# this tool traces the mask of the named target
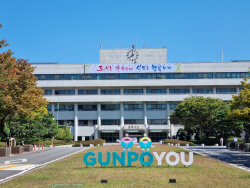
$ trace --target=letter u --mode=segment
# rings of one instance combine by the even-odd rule
[[[103,162],[102,157],[102,152],[98,152],[98,160],[99,164],[104,166],[109,165],[110,161],[110,152],[107,152],[107,158],[106,162]]]

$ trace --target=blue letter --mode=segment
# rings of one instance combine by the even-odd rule
[[[131,165],[133,161],[137,161],[139,157],[139,155],[135,152],[128,152],[128,165]],[[135,158],[132,158],[132,154],[134,157]]]
[[[117,152],[113,152],[113,165],[116,165],[116,160],[118,160],[121,165],[125,165],[125,152],[121,152],[121,157],[119,156]]]
[[[107,161],[105,162],[102,161],[102,152],[98,152],[98,160],[99,164],[104,166],[109,164],[110,162],[110,152],[107,152]]]
[[[95,156],[95,153],[93,152],[89,152],[85,154],[83,158],[84,163],[89,166],[92,166],[96,164],[96,158],[90,158],[91,161],[89,162],[87,158],[89,157],[87,156]]]
[[[153,162],[153,158],[152,154],[148,152],[145,152],[141,154],[140,159],[141,164],[145,166],[151,165]],[[144,156],[146,156],[146,155],[150,158],[148,162],[146,162],[143,160]]]

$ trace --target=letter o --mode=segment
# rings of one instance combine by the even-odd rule
[[[175,152],[169,152],[166,156],[166,161],[169,165],[174,166],[178,164],[180,160],[180,156]],[[175,156],[176,160],[173,162],[170,161],[170,158],[172,155]]]

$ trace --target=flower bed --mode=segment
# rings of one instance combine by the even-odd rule
[[[195,146],[195,144],[191,142],[184,141],[173,139],[165,139],[164,142],[164,144],[170,143],[171,144],[180,144],[180,146],[186,146],[186,144],[189,144],[189,146]]]
[[[5,157],[10,156],[10,148],[5,147],[1,147],[3,148],[0,148],[0,155],[1,157]]]
[[[24,147],[22,146],[14,146],[14,148],[13,146],[11,150],[12,154],[20,154],[24,152]]]

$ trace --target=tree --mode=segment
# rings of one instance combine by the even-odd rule
[[[248,131],[250,130],[250,83],[248,82],[249,78],[250,77],[246,77],[245,76],[244,81],[241,81],[241,85],[245,88],[237,95],[232,95],[232,99],[230,103],[230,110],[228,110],[228,116],[230,116],[234,121],[239,122],[243,122],[244,129]]]
[[[9,127],[8,125],[9,131],[14,138],[18,141],[24,140],[25,143],[29,143],[38,142],[36,141],[42,140],[46,138],[51,138],[57,134],[58,130],[56,120],[53,120],[54,115],[52,113],[48,113],[43,116],[41,120],[40,118],[34,119],[29,118],[26,116],[18,115],[11,121]]]
[[[47,103],[46,99],[42,97],[43,91],[40,87],[37,87],[37,78],[33,75],[34,69],[27,61],[28,60],[18,59],[12,57],[13,53],[10,49],[6,52],[0,53],[0,137],[3,137],[4,133],[4,128],[6,123],[10,125],[10,123],[18,114],[26,116],[30,118],[34,118],[38,116],[42,113],[46,113],[47,111],[46,107]],[[8,45],[5,40],[0,40],[0,48],[4,47]],[[2,27],[0,23],[0,28]]]
[[[61,125],[59,128],[59,130],[57,134],[55,135],[55,139],[66,141],[72,140],[73,138],[73,136],[71,132],[70,133],[70,128],[65,125]]]
[[[171,123],[176,123],[185,125],[186,128],[190,130],[190,129],[194,131],[204,132],[207,138],[208,138],[211,132],[215,130],[215,122],[213,118],[217,113],[218,111],[222,110],[226,110],[228,109],[227,104],[220,99],[213,98],[209,97],[206,98],[201,96],[192,96],[187,98],[186,98],[179,104],[177,106],[172,112],[171,116],[170,114],[170,119]]]

